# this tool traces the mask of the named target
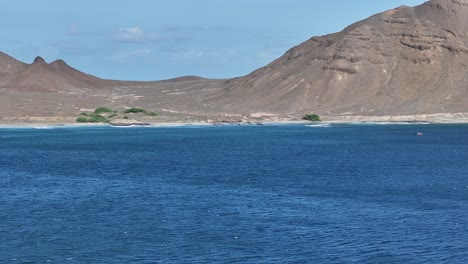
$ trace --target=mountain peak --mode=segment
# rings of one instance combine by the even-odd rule
[[[58,59],[49,64],[53,67],[59,68],[68,66],[69,67],[67,63],[63,60],[62,59]]]
[[[46,62],[41,56],[37,56],[34,60],[33,64],[34,63],[46,63]]]
[[[64,65],[68,64],[63,60],[61,59],[58,59],[54,61],[50,64]]]

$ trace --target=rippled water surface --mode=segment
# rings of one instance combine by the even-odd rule
[[[59,128],[48,130],[22,129],[0,129],[0,263],[288,263],[468,263],[468,125],[337,125],[318,127],[294,126],[250,126],[151,128]],[[425,136],[416,136],[416,132],[423,132]]]

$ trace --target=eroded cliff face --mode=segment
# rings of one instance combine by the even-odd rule
[[[468,0],[434,0],[414,8],[403,6],[371,17],[348,27],[339,33],[313,38],[290,50],[277,60],[247,76],[230,81],[224,94],[213,98],[214,102],[220,100],[233,109],[257,106],[259,110],[266,110],[286,112],[316,111],[333,114],[382,114],[403,113],[407,114],[458,111],[468,111],[468,84],[467,80],[468,46]],[[228,98],[239,97],[243,99],[236,102],[229,102]]]

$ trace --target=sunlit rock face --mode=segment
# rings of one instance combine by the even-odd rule
[[[434,0],[414,8],[403,6],[376,15],[348,27],[339,33],[313,38],[291,49],[277,60],[245,77],[231,81],[227,95],[243,96],[242,107],[258,102],[262,109],[269,108],[286,112],[294,112],[310,110],[327,113],[365,114],[418,113],[457,111],[467,111],[468,99],[467,65],[468,61],[468,0]]]

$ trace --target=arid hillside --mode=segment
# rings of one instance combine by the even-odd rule
[[[257,106],[256,110],[289,113],[313,111],[325,114],[372,115],[436,113],[441,112],[468,112],[468,0],[434,0],[414,8],[403,6],[371,17],[348,27],[339,33],[313,38],[290,50],[284,55],[267,66],[256,71],[247,76],[229,81],[224,92],[212,100],[236,109],[251,108]],[[229,98],[239,98],[235,102]]]
[[[71,120],[84,110],[103,106],[118,109],[140,107],[164,114],[182,117],[193,116],[262,116],[300,116],[305,113],[314,112],[326,116],[378,116],[468,112],[468,0],[433,0],[416,7],[401,7],[381,13],[347,27],[341,32],[319,37],[314,37],[291,49],[278,59],[246,76],[225,80],[213,80],[190,76],[156,82],[130,82],[106,80],[80,72],[59,59],[49,64],[38,56],[31,65],[20,62],[0,52],[0,114],[5,119],[26,119],[30,117]]]

